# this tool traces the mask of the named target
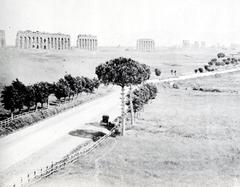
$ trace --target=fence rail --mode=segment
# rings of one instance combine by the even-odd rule
[[[30,112],[25,112],[21,114],[15,115],[14,114],[13,118],[10,117],[0,121],[0,127],[4,127],[4,126],[9,124],[9,123],[15,119],[16,119],[29,114],[35,113],[37,111],[28,111]]]
[[[24,112],[20,114],[14,115],[13,114],[13,118],[9,117],[3,120],[0,120],[0,128],[8,128],[8,125],[15,119],[17,119],[23,116],[27,116],[28,115],[36,112],[40,110],[31,110],[33,111]],[[48,108],[41,109],[41,111],[50,109],[51,104],[51,103],[55,103],[51,108],[63,108],[68,107],[66,106],[74,102],[77,102],[77,106],[79,104],[81,104],[82,100],[77,97],[76,99],[65,100],[64,102],[56,102],[56,101],[49,103]],[[91,97],[87,98],[83,98],[86,99],[85,101],[91,100],[92,98]],[[83,96],[87,96],[89,95],[85,95]]]
[[[87,154],[92,151],[101,144],[105,142],[111,135],[115,133],[115,131],[119,126],[119,121],[116,122],[117,125],[113,128],[110,131],[110,132],[99,139],[95,142],[90,143],[86,143],[78,150],[76,150],[66,156],[61,160],[50,165],[35,171],[33,173],[29,174],[28,173],[26,177],[21,177],[19,181],[18,181],[12,185],[8,186],[11,187],[20,187],[29,186],[34,184],[41,180],[64,168],[67,164],[75,162],[80,156],[83,156]]]

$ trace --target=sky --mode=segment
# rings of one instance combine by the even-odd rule
[[[90,34],[97,35],[99,46],[135,46],[137,38],[153,38],[158,46],[181,44],[182,40],[201,41],[206,41],[208,45],[219,43],[226,45],[230,43],[240,43],[240,0],[0,0],[0,30],[5,30],[6,36],[6,41],[8,45],[14,45],[17,31],[22,30],[42,31],[54,33],[58,32],[71,35],[72,46],[76,45],[77,34]]]

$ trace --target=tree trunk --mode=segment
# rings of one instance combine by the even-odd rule
[[[122,136],[126,135],[125,134],[125,100],[124,89],[124,85],[121,90],[121,101],[122,101],[121,106],[122,112],[121,110],[122,115],[121,113],[122,117]]]
[[[49,107],[49,97],[47,100],[47,110]]]
[[[129,90],[129,94],[130,98],[129,96],[130,101],[130,105],[131,119],[131,125],[134,125],[134,114],[133,105],[132,92],[132,86],[131,84]]]
[[[11,119],[13,120],[14,119],[13,115],[13,111],[11,111]]]

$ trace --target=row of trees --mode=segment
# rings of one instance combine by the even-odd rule
[[[201,73],[205,71],[209,71],[207,72],[214,71],[217,67],[221,66],[230,65],[235,65],[239,63],[240,61],[240,59],[237,59],[233,57],[232,58],[228,57],[223,53],[218,53],[217,56],[217,58],[214,58],[209,61],[208,64],[203,66],[203,68],[200,67],[200,68],[194,70],[196,74],[198,72],[200,72]]]
[[[146,83],[142,85],[133,91],[132,96],[132,100],[134,113],[138,112],[139,111],[143,108],[144,104],[148,103],[148,101],[155,98],[157,94],[157,87],[155,85]],[[128,112],[130,112],[130,98],[130,94],[127,95],[127,100],[126,105],[129,106],[129,108]]]
[[[82,92],[91,93],[99,87],[99,81],[95,78],[91,79],[87,77],[78,77],[80,76],[74,77],[68,73],[65,77],[60,79],[55,83],[41,82],[30,85],[25,86],[22,82],[17,79],[13,81],[10,85],[4,87],[1,96],[3,105],[6,110],[11,110],[11,117],[14,111],[18,109],[20,113],[24,106],[28,108],[29,111],[32,106],[36,108],[39,102],[43,108],[44,103],[48,103],[48,99],[50,94],[54,94],[58,100],[64,99],[65,100],[68,96],[69,100],[70,98],[82,93]]]
[[[95,72],[97,75],[99,80],[106,85],[111,84],[117,85],[121,87],[121,91],[122,109],[121,114],[122,112],[122,135],[124,135],[125,131],[125,87],[129,87],[130,96],[129,96],[131,112],[131,122],[133,125],[134,114],[132,100],[132,86],[134,85],[138,85],[144,82],[150,78],[150,76],[151,72],[150,67],[145,64],[140,64],[140,63],[129,58],[125,58],[121,57],[106,62],[96,67],[96,71]]]

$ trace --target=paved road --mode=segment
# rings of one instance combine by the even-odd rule
[[[46,120],[40,122],[30,127],[18,131],[0,139],[0,186],[3,186],[4,182],[13,184],[14,180],[23,176],[30,172],[48,165],[52,161],[57,161],[59,160],[76,146],[87,140],[85,139],[71,136],[68,133],[73,130],[81,128],[95,128],[84,125],[86,123],[100,120],[103,114],[109,114],[113,118],[117,117],[120,113],[120,89],[115,89],[113,92],[106,96],[97,99],[88,103],[79,106]],[[159,83],[196,78],[231,72],[240,71],[239,66],[238,68],[225,70],[220,72],[206,72],[208,73],[185,75],[180,77],[170,78],[162,80],[151,80],[147,82]]]

